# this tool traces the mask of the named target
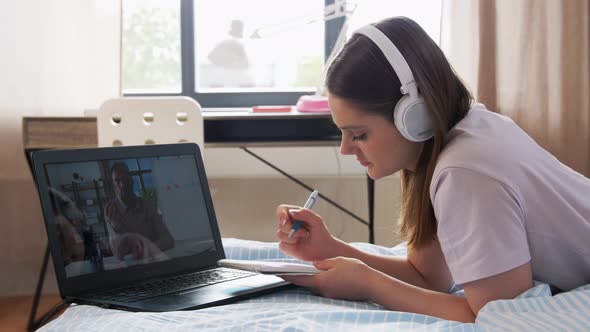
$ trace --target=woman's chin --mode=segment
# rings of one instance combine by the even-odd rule
[[[390,170],[385,169],[379,169],[375,168],[373,164],[369,164],[366,168],[367,175],[373,180],[377,180],[386,177],[395,173]]]
[[[372,180],[377,180],[383,177],[384,176],[380,173],[376,171],[371,167],[370,166],[366,168],[367,174]]]

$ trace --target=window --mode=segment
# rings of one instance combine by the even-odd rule
[[[194,5],[194,31],[196,92],[213,92],[314,91],[324,60],[324,22],[323,18],[324,0],[303,1],[235,0],[195,0]]]
[[[440,47],[440,28],[442,16],[442,4],[443,0],[413,0],[409,1],[405,0],[361,0],[350,18],[348,36],[353,31],[366,24],[378,21],[389,17],[398,16],[406,16],[417,22]]]
[[[121,52],[122,70],[121,76],[123,94],[141,93],[178,93],[182,92],[181,68],[180,17],[180,1],[162,0],[124,0],[122,11],[122,48]]]
[[[325,7],[334,3],[339,4],[342,0],[281,1],[263,0],[123,0],[122,53],[122,86],[124,95],[162,95],[179,94],[192,97],[204,107],[247,107],[255,105],[277,105],[294,104],[300,95],[313,93],[319,83],[323,64],[333,47],[344,22],[344,17],[333,16],[324,20]],[[392,16],[407,16],[417,21],[435,41],[439,41],[442,0],[363,0],[350,3],[346,8],[356,8],[350,17],[348,33],[362,25]]]
[[[142,197],[148,195],[154,195],[150,191],[153,184],[151,164],[155,158],[145,158],[143,159],[129,159],[114,161],[117,162],[121,162],[127,165],[129,170],[129,174],[133,182],[133,191],[137,196]],[[155,198],[154,196],[149,198]]]

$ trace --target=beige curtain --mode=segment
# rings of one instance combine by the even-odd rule
[[[590,176],[590,2],[586,0],[446,0],[444,4],[442,46],[455,68],[469,85],[477,99],[487,105],[489,109],[511,117],[538,143],[567,165],[586,176]]]
[[[37,194],[24,154],[22,139],[22,116],[82,116],[85,109],[97,109],[105,99],[117,96],[119,92],[119,57],[120,1],[93,0],[89,1],[69,0],[52,1],[20,0],[2,2],[0,13],[0,39],[2,47],[0,66],[0,157],[0,235],[0,296],[30,294],[34,291],[47,241]],[[52,293],[57,292],[51,265],[44,291]]]

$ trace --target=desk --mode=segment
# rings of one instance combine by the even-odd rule
[[[339,146],[341,137],[340,130],[333,124],[330,113],[292,113],[257,114],[244,111],[221,112],[217,111],[203,111],[205,147],[238,147],[310,191],[313,189],[270,163],[248,149],[249,147],[314,146]],[[96,147],[98,143],[96,117],[23,117],[23,143],[26,156],[31,167],[30,152],[42,149],[53,149],[82,148]],[[369,242],[374,244],[374,181],[367,175],[369,218],[368,222],[362,219],[330,199],[321,194],[319,196],[363,224],[367,225],[369,230]],[[29,327],[35,326],[35,317],[49,257],[49,248],[46,249],[29,319]]]
[[[257,114],[244,111],[227,112],[213,111],[208,112],[203,111],[205,147],[270,147],[293,146],[337,146],[340,142],[341,134],[338,128],[333,124],[329,113],[291,113]],[[74,148],[97,147],[97,129],[95,117],[23,117],[23,141],[25,149],[29,150],[55,148]]]
[[[253,113],[246,111],[203,111],[203,122],[205,147],[235,147],[240,148],[311,192],[313,189],[265,160],[248,149],[248,147],[315,146],[339,146],[341,137],[340,130],[335,126],[329,113],[300,113],[295,111],[287,113]],[[96,147],[98,143],[96,124],[96,117],[23,117],[23,142],[27,159],[31,151],[43,149],[66,149]],[[358,221],[368,226],[369,230],[369,243],[375,243],[374,224],[374,181],[367,176],[367,184],[369,205],[369,218],[368,222],[357,216],[322,194],[319,196],[343,211]]]
[[[246,111],[203,111],[205,147],[238,147],[310,191],[313,189],[268,162],[248,149],[248,147],[321,146],[338,146],[341,138],[340,130],[333,124],[330,113],[301,113],[297,112],[281,113],[253,113]],[[96,117],[23,117],[23,142],[25,151],[28,159],[31,151],[42,149],[96,147],[98,143]],[[367,176],[369,211],[369,218],[368,222],[357,216],[320,193],[320,197],[343,211],[358,221],[368,226],[369,232],[369,242],[374,244],[374,181]]]
[[[310,191],[314,190],[275,166],[248,149],[250,147],[274,147],[297,146],[305,147],[316,146],[338,146],[341,138],[340,130],[333,124],[330,113],[300,113],[295,111],[287,113],[253,113],[246,111],[203,111],[205,147],[236,147],[242,149],[259,160]],[[94,147],[98,146],[96,117],[23,117],[23,141],[25,152],[28,159],[31,151],[42,149],[58,149]],[[358,221],[368,226],[369,232],[369,242],[374,244],[374,181],[367,176],[369,218],[367,222],[322,194],[318,195],[332,205],[340,209]]]
[[[4,331],[27,331],[27,320],[32,300],[33,302],[33,296],[5,296],[0,298],[0,322],[0,329]],[[43,295],[39,300],[39,309],[43,312],[50,310],[53,306],[61,301],[60,296],[52,294],[50,295]],[[53,318],[56,318],[60,315],[57,315]]]

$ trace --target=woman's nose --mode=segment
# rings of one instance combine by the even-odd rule
[[[340,151],[342,155],[348,155],[353,154],[352,151],[352,147],[350,146],[351,144],[346,142],[343,140],[342,139],[340,147]]]

